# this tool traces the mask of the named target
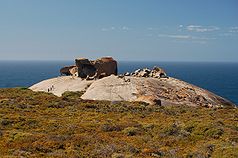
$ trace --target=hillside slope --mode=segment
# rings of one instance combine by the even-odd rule
[[[62,97],[57,97],[52,94],[43,92],[34,92],[30,90],[22,88],[14,88],[12,89],[0,89],[0,153],[1,157],[103,157],[163,157],[215,157],[233,158],[238,157],[238,108],[212,108],[181,106],[152,106],[144,103],[136,102],[138,103],[80,100],[82,94],[78,92],[65,92]]]

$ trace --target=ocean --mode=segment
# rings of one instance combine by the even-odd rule
[[[119,73],[131,72],[139,68],[153,68],[153,66],[158,66],[163,68],[169,76],[177,78],[185,81],[208,90],[217,94],[229,100],[238,105],[238,63],[208,62],[129,62],[123,61],[118,63],[118,69]],[[54,77],[59,76],[59,69],[64,66],[68,65],[72,65],[75,63],[72,61],[0,61],[0,88],[19,87],[28,87],[40,81],[50,78]]]

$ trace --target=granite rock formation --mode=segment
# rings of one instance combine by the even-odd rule
[[[167,76],[164,70],[158,67],[155,67],[151,70],[147,68],[137,70],[131,73],[128,72],[122,75],[117,76],[117,63],[112,57],[103,57],[103,58],[91,61],[84,58],[75,59],[76,66],[69,66],[63,68],[59,71],[63,74],[72,76],[63,76],[43,81],[32,86],[29,88],[35,91],[43,91],[52,93],[60,97],[65,91],[84,91],[84,93],[81,97],[82,99],[91,100],[125,101],[140,101],[155,105],[181,105],[198,106],[213,107],[234,106],[236,105],[227,100],[208,91],[183,81]]]
[[[73,76],[61,76],[59,77],[53,78],[45,80],[35,84],[28,89],[30,89],[34,91],[40,91],[45,92],[52,93],[57,96],[61,96],[64,92],[69,91],[74,91],[72,92],[79,91],[86,91],[88,87],[92,84],[93,80],[92,81],[82,80],[81,78]]]
[[[234,106],[236,105],[227,100],[208,91],[198,87],[177,79],[171,77],[167,78],[140,77],[128,76],[121,77],[113,75],[96,80],[84,80],[78,77],[68,76],[63,76],[43,81],[34,85],[30,87],[31,90],[36,91],[43,91],[52,93],[60,97],[64,92],[69,91],[82,91],[86,92],[81,96],[82,99],[91,100],[97,100],[120,101],[137,101],[144,102],[155,105],[180,105],[199,106],[210,107],[208,108],[217,107]]]
[[[142,77],[126,76],[122,78],[112,75],[113,76],[106,77],[97,81],[93,82],[86,92],[82,95],[82,99],[97,100],[122,101],[141,101],[146,102],[150,104],[165,105],[184,105],[197,106],[214,107],[231,106],[235,106],[234,104],[227,100],[208,91],[198,87],[177,79],[171,77],[167,78],[159,78],[147,77],[149,78]]]
[[[66,66],[60,69],[60,74],[62,75],[71,76],[76,75],[76,71],[77,73],[76,69],[77,70],[75,65],[71,65],[73,66]]]
[[[119,75],[119,77],[129,76],[140,77],[146,77],[161,78],[168,78],[168,77],[163,69],[156,66],[151,70],[147,68],[142,69],[138,69],[131,73],[127,72],[122,75]]]
[[[89,80],[98,79],[108,76],[109,76],[112,74],[117,75],[117,62],[111,57],[102,57],[102,58],[95,60],[90,60],[85,58],[81,58],[75,59],[75,63],[76,65],[71,66],[67,66],[60,69],[60,71],[61,75],[72,76],[77,76],[83,79]]]

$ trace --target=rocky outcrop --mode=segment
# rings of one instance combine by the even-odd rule
[[[78,77],[85,78],[88,80],[104,78],[103,77],[109,76],[112,74],[117,75],[117,62],[111,57],[104,57],[99,59],[90,61],[90,60],[83,58],[75,59],[75,62],[78,69]]]
[[[155,66],[152,70],[151,70],[147,68],[142,69],[138,69],[131,73],[127,72],[122,75],[119,76],[121,77],[127,76],[142,77],[146,77],[161,78],[168,78],[168,77],[163,69]]]
[[[211,107],[234,106],[234,104],[227,100],[208,91],[193,85],[171,77],[168,77],[163,69],[158,67],[151,69],[146,68],[137,70],[131,73],[128,72],[122,75],[117,76],[117,62],[111,57],[105,57],[95,60],[89,60],[85,58],[79,58],[75,60],[76,65],[65,67],[60,70],[61,74],[69,75],[71,76],[64,76],[43,81],[30,87],[33,91],[43,91],[52,93],[60,97],[65,91],[86,91],[81,97],[82,99],[93,100],[124,101],[137,101],[144,102],[155,105],[179,105],[200,106]]]
[[[161,78],[159,79],[150,77],[146,78],[144,77],[140,77],[126,76],[122,78],[117,76],[110,76],[94,82],[92,84],[82,96],[82,99],[98,100],[121,101],[141,101],[146,102],[150,104],[165,105],[181,105],[200,106],[213,107],[232,106],[236,106],[229,101],[214,94],[208,91],[195,86],[177,79],[171,77],[169,78]]]
[[[117,65],[117,61],[116,61],[111,57],[103,57],[103,58],[95,60],[96,61],[92,61],[92,63],[96,69],[96,78],[101,78],[112,75],[113,73],[113,75],[117,75],[118,71]]]
[[[97,100],[120,101],[138,101],[145,102],[150,104],[167,106],[165,105],[184,105],[195,106],[216,107],[231,106],[235,106],[234,104],[227,100],[208,91],[198,87],[177,79],[171,77],[167,78],[140,77],[132,76],[126,76],[122,77],[113,75],[97,80],[84,80],[78,77],[66,76],[58,77],[43,81],[34,85],[30,87],[31,90],[36,91],[43,91],[55,94],[55,95],[60,96],[66,91],[85,91],[81,98],[88,100]]]
[[[93,81],[82,80],[81,78],[70,76],[60,76],[62,77],[58,77],[45,80],[33,85],[29,89],[33,90],[34,91],[41,91],[51,93],[55,94],[53,95],[61,96],[64,92],[69,91],[86,91]]]
[[[60,74],[62,75],[71,76],[76,75],[77,69],[75,65],[71,65],[73,66],[67,66],[60,69]]]

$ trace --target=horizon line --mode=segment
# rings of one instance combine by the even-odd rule
[[[143,60],[117,60],[115,61],[122,62],[186,62],[203,63],[238,63],[238,61],[203,61],[183,60],[185,61],[179,60],[145,60],[147,61]],[[11,62],[12,61],[23,62],[27,61],[25,62],[56,62],[60,61],[60,62],[64,61],[67,62],[71,61],[74,62],[74,60],[64,59],[55,59],[57,60],[53,59],[24,59],[26,60],[22,59],[0,59],[0,62],[7,62],[7,61]]]

